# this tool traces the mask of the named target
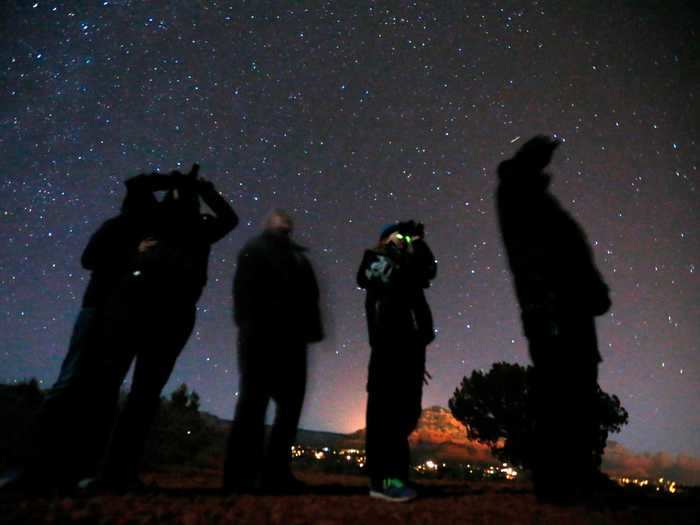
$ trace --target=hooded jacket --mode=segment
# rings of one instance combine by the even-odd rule
[[[549,191],[549,176],[539,169],[533,169],[517,157],[503,162],[499,167],[499,184],[496,194],[498,217],[510,268],[513,275],[516,294],[522,313],[525,331],[527,337],[540,332],[538,325],[582,316],[590,318],[604,314],[610,307],[609,291],[594,263],[592,252],[582,229]]]
[[[391,344],[399,340],[403,341],[410,340],[426,346],[435,338],[432,315],[423,290],[429,286],[437,271],[436,261],[426,242],[418,240],[413,242],[413,253],[400,251],[391,244],[378,248],[365,251],[363,258],[357,273],[357,285],[367,291],[365,305],[369,336],[370,346],[375,347]]]

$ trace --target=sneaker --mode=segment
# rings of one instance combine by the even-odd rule
[[[415,490],[406,485],[406,483],[399,479],[395,478],[387,478],[382,481],[382,488],[380,489],[373,487],[370,488],[370,497],[381,499],[393,502],[407,502],[416,498],[417,494]]]
[[[40,486],[37,479],[34,479],[27,475],[24,470],[13,471],[4,472],[0,478],[0,492],[4,493],[25,492],[34,492],[34,490]]]
[[[0,493],[13,493],[39,495],[64,494],[68,495],[73,491],[74,487],[71,481],[54,478],[50,478],[45,474],[34,471],[22,470],[5,472],[0,479]]]
[[[296,495],[305,493],[309,491],[308,485],[295,477],[291,473],[290,475],[285,476],[263,479],[262,490],[266,494],[287,495]]]
[[[135,477],[127,479],[116,479],[97,477],[95,478],[87,478],[80,481],[77,485],[78,489],[87,493],[93,493],[97,494],[102,493],[114,494],[145,493],[155,491],[155,486],[148,485],[142,481],[139,477]]]

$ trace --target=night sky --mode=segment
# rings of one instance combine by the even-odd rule
[[[264,214],[274,206],[289,209],[297,218],[297,240],[306,245],[322,282],[329,338],[311,349],[310,381],[302,427],[347,432],[363,427],[368,349],[362,294],[354,280],[363,250],[376,242],[381,225],[401,219],[421,220],[439,263],[438,277],[428,295],[440,333],[429,349],[428,367],[434,379],[425,391],[424,406],[445,404],[463,376],[499,361],[528,363],[527,347],[498,230],[493,199],[497,165],[536,132],[554,134],[563,141],[552,163],[552,191],[587,231],[600,270],[612,289],[613,311],[597,320],[602,354],[601,387],[619,396],[631,420],[616,440],[633,450],[700,455],[700,313],[698,177],[700,18],[693,1],[449,1],[245,2],[124,0],[99,2],[2,2],[0,17],[0,382],[38,377],[46,388],[55,380],[88,277],[78,260],[90,235],[120,207],[126,177],[155,170],[186,169],[195,161],[240,214],[241,226],[212,248],[209,283],[199,304],[197,325],[165,391],[185,382],[202,396],[202,408],[222,417],[232,417],[238,385],[230,291],[238,250],[258,230]]]

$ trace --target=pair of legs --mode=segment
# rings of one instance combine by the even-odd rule
[[[245,491],[255,489],[261,480],[265,487],[283,489],[294,482],[290,467],[290,448],[294,441],[305,395],[307,368],[306,345],[302,342],[294,342],[283,337],[258,332],[252,333],[243,329],[239,331],[238,349],[240,380],[238,403],[228,439],[224,469],[224,488],[233,491]],[[265,447],[265,416],[270,400],[276,403],[276,412],[267,447]]]
[[[96,395],[100,384],[105,380],[100,363],[103,346],[101,309],[83,306],[74,325],[67,354],[62,364],[57,380],[47,394],[38,416],[36,454],[26,467],[24,474],[30,483],[48,487],[72,487],[81,478],[95,475],[109,431],[111,421]]]
[[[557,336],[530,340],[530,351],[534,365],[533,403],[535,422],[535,463],[533,468],[535,491],[538,499],[566,502],[590,496],[599,466],[595,453],[599,423],[595,412],[598,386],[598,355],[595,329],[592,318],[563,323]],[[561,484],[562,461],[566,462],[567,484]]]
[[[195,320],[195,305],[162,298],[154,299],[148,296],[125,294],[112,300],[105,316],[104,331],[107,344],[101,364],[105,381],[101,386],[99,396],[108,412],[113,415],[118,404],[121,385],[131,365],[135,360],[132,384],[123,408],[116,419],[100,476],[108,483],[116,486],[137,481],[148,433],[160,407],[160,395],[173,370],[176,360],[190,336]]]
[[[409,341],[390,345],[373,347],[370,359],[368,379],[368,395],[366,421],[366,444],[367,464],[370,477],[370,482],[373,487],[382,487],[382,481],[388,478],[396,478],[406,482],[409,476],[410,456],[408,437],[416,427],[421,413],[422,390],[425,365],[425,346]]]

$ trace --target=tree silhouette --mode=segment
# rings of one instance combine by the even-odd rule
[[[209,461],[210,448],[216,440],[223,442],[223,436],[217,434],[217,430],[209,426],[200,411],[200,396],[183,384],[171,394],[169,398],[161,398],[161,407],[150,433],[146,448],[145,459],[146,466],[150,468],[158,468],[170,465],[185,465],[192,466],[207,465]],[[0,470],[22,465],[36,455],[37,437],[37,421],[45,396],[36,379],[12,384],[0,384],[0,424],[3,428],[0,432]],[[120,396],[122,406],[128,392],[123,391]],[[218,448],[224,448],[222,442]]]
[[[161,406],[148,440],[144,459],[147,467],[158,467],[166,465],[193,465],[200,461],[199,454],[205,450],[211,441],[211,432],[199,411],[200,403],[200,396],[194,391],[190,391],[187,385],[183,384],[170,394],[170,399],[161,398]]]
[[[533,464],[534,445],[534,425],[533,408],[530,402],[533,382],[533,367],[500,362],[494,364],[489,372],[473,371],[470,377],[464,377],[460,386],[449,401],[449,406],[455,418],[464,424],[470,437],[489,446],[493,454],[502,461],[527,468],[531,468]],[[628,421],[628,412],[622,407],[618,396],[607,394],[598,387],[596,411],[598,432],[594,453],[600,463],[609,433],[617,433]],[[566,436],[551,436],[551,439],[566,439]]]
[[[192,412],[198,412],[200,405],[200,396],[194,391],[189,391],[186,384],[181,384],[171,395],[169,404],[172,409],[177,410],[183,413]]]

